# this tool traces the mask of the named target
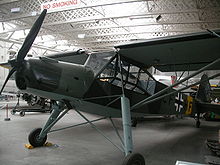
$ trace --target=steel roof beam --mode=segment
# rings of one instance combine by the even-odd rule
[[[104,3],[96,4],[92,5],[91,3],[91,5],[87,5],[79,7],[73,8],[75,9],[65,10],[66,11],[74,10],[78,9],[91,8],[105,6],[113,5],[122,4],[129,3],[142,2],[146,2],[146,0],[122,0],[118,2]],[[3,20],[0,20],[0,22],[11,21],[9,20],[17,19],[21,19],[31,17],[32,17],[34,16],[30,14],[32,13],[26,13],[19,16],[15,17],[9,17]],[[40,13],[40,9],[38,12],[37,10],[37,15],[41,14]],[[18,1],[20,0],[16,0]]]
[[[60,52],[63,50],[56,50],[56,49],[43,46],[40,46],[36,44],[32,44],[34,45],[31,47],[42,49],[44,50],[48,50],[54,52]],[[24,43],[21,41],[19,41],[11,39],[6,39],[0,38],[0,41],[9,42],[10,43],[19,44],[20,45]]]
[[[94,17],[80,18],[66,21],[62,21],[47,23],[44,24],[44,26],[51,26],[63,24],[76,23],[91,22],[92,20],[96,21],[105,20],[116,19],[125,18],[141,16],[146,16],[150,15],[150,16],[154,15],[165,14],[184,14],[188,12],[189,13],[198,12],[199,9],[197,9],[193,11],[191,10],[179,11],[159,12],[152,12],[141,14],[125,15],[120,16],[116,16],[112,15],[113,16],[100,17],[102,16]],[[216,18],[217,23],[218,22],[220,21],[217,21],[218,18]],[[220,8],[217,9],[220,10]],[[205,10],[206,12],[208,11],[206,10]],[[193,21],[190,22],[193,23]]]
[[[18,2],[20,0],[1,0],[0,3],[0,5],[10,4],[11,3]]]
[[[51,32],[52,35],[53,34],[63,34],[73,32],[73,33],[78,32],[85,32],[93,30],[104,30],[117,28],[126,27],[131,27],[129,28],[135,27],[139,27],[146,26],[146,27],[150,25],[161,25],[161,29],[162,29],[165,24],[166,26],[173,25],[182,25],[185,23],[177,23],[171,22],[173,23],[164,23],[160,24],[156,23],[143,24],[127,25],[123,25],[119,27],[117,26],[106,26],[100,27],[94,28],[96,27],[81,29],[74,29],[63,31],[55,32]],[[196,31],[195,28],[190,29],[188,28],[183,29],[185,28],[178,29],[178,28],[174,30],[166,30],[166,29],[162,31],[162,30],[156,30],[156,32],[177,32],[182,31],[191,32]],[[213,23],[211,24],[219,23],[220,25],[220,21],[218,22],[190,22],[186,24],[190,24],[195,25],[201,24],[197,27],[199,27],[204,24],[209,23]],[[120,33],[107,33],[107,35],[116,34],[122,34]],[[130,34],[128,33],[121,33],[124,34]],[[45,34],[41,34],[38,36],[43,35]],[[149,32],[153,32],[151,31],[149,30]],[[200,30],[202,30],[201,27]],[[49,34],[51,34],[50,33],[46,33]],[[132,35],[132,30],[131,33]],[[147,30],[146,32],[148,32]],[[104,33],[103,35],[105,35]]]

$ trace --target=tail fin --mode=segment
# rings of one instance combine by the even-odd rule
[[[210,93],[211,89],[210,82],[209,84],[208,76],[206,74],[202,74],[204,75],[202,76],[200,81],[204,81],[200,83],[199,88],[197,92],[196,97],[197,100],[202,102],[206,102],[210,103],[211,101]]]

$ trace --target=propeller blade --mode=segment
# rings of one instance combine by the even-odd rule
[[[12,74],[16,71],[16,67],[13,67],[10,71],[4,83],[0,92],[0,96],[5,86]]]
[[[22,46],[18,53],[17,58],[17,62],[22,62],[30,49],[40,29],[45,17],[47,11],[45,8],[43,11],[35,22],[26,38],[25,41],[24,41]]]

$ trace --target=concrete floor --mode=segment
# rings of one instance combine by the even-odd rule
[[[0,165],[34,165],[56,165],[64,164],[67,165],[95,165],[99,164],[106,165],[121,165],[123,158],[123,154],[119,151],[92,128],[88,125],[86,125],[57,132],[52,133],[48,135],[48,141],[56,145],[50,147],[43,147],[32,149],[27,149],[23,146],[28,142],[27,138],[29,133],[33,128],[42,127],[49,115],[46,113],[27,113],[24,117],[20,117],[17,113],[15,116],[10,115],[11,121],[4,121],[5,115],[5,110],[0,110]],[[148,119],[138,124],[137,128],[133,128],[134,151],[141,153],[145,158],[147,165],[174,165],[177,160],[199,163],[204,163],[204,155],[209,155],[211,154],[205,146],[204,141],[208,138],[218,138],[218,130],[220,127],[220,122],[212,122],[202,121],[201,129],[195,128],[195,119],[185,118],[183,119]],[[61,121],[56,124],[55,128],[76,124],[83,121],[74,111],[70,111]],[[101,129],[105,133],[115,142],[119,142],[108,120],[103,120],[96,123],[97,127]],[[114,119],[120,131],[122,131],[121,120],[119,119]],[[95,119],[97,116],[86,114],[89,119]]]

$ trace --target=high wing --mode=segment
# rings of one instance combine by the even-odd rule
[[[119,49],[119,53],[123,59],[131,63],[143,68],[148,68],[152,66],[159,70],[163,72],[184,71],[191,71],[199,69],[208,64],[219,58],[220,58],[219,49],[220,51],[220,38],[214,36],[207,32],[201,32],[197,33],[182,35],[167,37],[148,40],[141,42],[124,45],[117,46],[114,48]],[[216,70],[220,69],[220,65],[215,65],[208,69],[212,70]],[[220,29],[216,33],[220,34]]]

